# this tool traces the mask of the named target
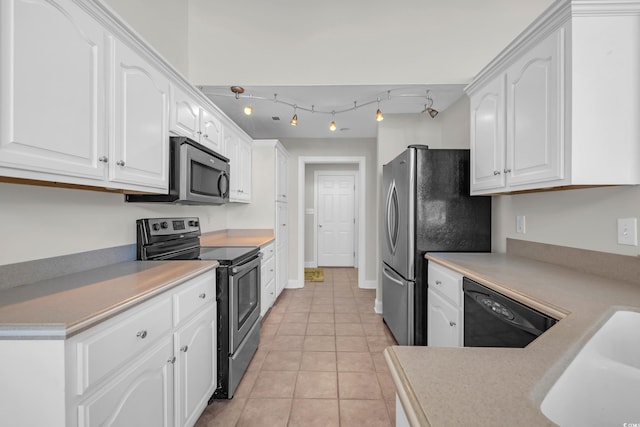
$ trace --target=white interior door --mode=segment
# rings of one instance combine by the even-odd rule
[[[326,175],[319,173],[316,180],[317,192],[317,260],[319,266],[336,266],[353,267],[355,263],[354,238],[356,213],[355,208],[355,178],[353,174],[331,174]]]

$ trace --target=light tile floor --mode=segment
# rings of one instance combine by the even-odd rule
[[[260,346],[235,394],[234,398],[228,401],[215,401],[205,410],[195,427],[234,426],[258,426],[262,427],[297,426],[313,427],[390,426],[395,424],[395,389],[382,353],[385,347],[396,344],[381,317],[374,312],[375,290],[358,289],[357,284],[357,270],[350,268],[325,268],[325,282],[306,283],[303,289],[285,290],[265,318],[261,326],[261,341]]]

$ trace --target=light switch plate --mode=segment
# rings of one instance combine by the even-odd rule
[[[637,235],[637,218],[619,218],[617,221],[617,228],[618,244],[625,245],[638,246]]]
[[[523,215],[520,215],[516,216],[516,233],[521,234],[526,234],[526,227],[525,216]]]

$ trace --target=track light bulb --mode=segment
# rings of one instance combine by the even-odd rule
[[[426,109],[431,118],[435,118],[439,113],[440,112],[436,110],[430,107]]]
[[[331,122],[329,127],[330,131],[335,131],[337,128],[335,121],[333,121]]]
[[[376,114],[376,121],[378,121],[379,122],[384,120],[384,117],[380,109],[378,107]]]
[[[297,126],[298,121],[297,114],[294,114],[290,122],[290,125],[293,126]]]
[[[249,116],[250,115],[252,114],[253,110],[252,106],[250,105],[248,105],[244,107],[244,114]]]

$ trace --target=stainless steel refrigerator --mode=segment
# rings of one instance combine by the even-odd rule
[[[427,345],[427,262],[424,258],[425,252],[489,252],[491,248],[491,198],[484,196],[469,196],[470,150],[446,149],[431,150],[426,146],[412,145],[393,160],[383,166],[383,199],[384,216],[382,234],[382,295],[383,319],[400,345]]]

